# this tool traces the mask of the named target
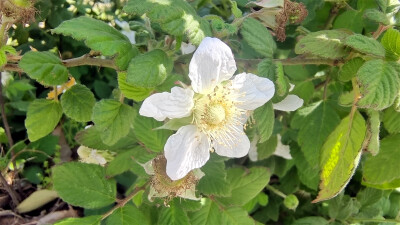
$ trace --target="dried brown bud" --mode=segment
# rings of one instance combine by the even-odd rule
[[[13,22],[14,23],[29,23],[34,21],[35,19],[35,15],[37,11],[33,6],[33,0],[0,0],[0,8],[1,12],[5,17],[10,18]]]

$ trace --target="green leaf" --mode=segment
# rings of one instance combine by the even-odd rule
[[[128,84],[126,81],[127,74],[125,73],[127,72],[122,72],[118,73],[118,82],[119,88],[123,94],[126,98],[132,99],[136,101],[142,101],[150,95],[150,94],[153,90],[153,88],[148,88],[140,87]]]
[[[213,201],[207,199],[204,205],[200,210],[190,214],[190,221],[191,225],[214,225],[218,224],[225,225],[254,225],[254,221],[250,218],[245,210],[239,207],[227,208],[225,209],[220,207]]]
[[[325,218],[321,217],[316,217],[317,216],[313,217],[305,217],[297,220],[293,223],[290,225],[327,225],[330,223]]]
[[[87,129],[81,131],[76,134],[75,139],[80,145],[83,145],[87,147],[99,150],[108,150],[112,151],[123,150],[129,149],[136,146],[137,145],[137,141],[133,133],[132,128],[130,131],[127,136],[124,137],[118,140],[115,144],[111,145],[104,144],[101,136],[101,132],[95,127],[97,126],[94,126]]]
[[[357,110],[352,118],[350,115],[343,119],[335,129],[329,136],[322,148],[321,161],[320,165],[322,169],[320,177],[321,175],[320,191],[317,198],[312,202],[317,202],[329,199],[340,193],[350,180],[359,162],[361,155],[362,145],[366,130],[365,122],[361,114]]]
[[[369,117],[367,121],[367,129],[366,140],[364,140],[369,142],[369,143],[367,147],[367,150],[374,156],[378,154],[379,153],[380,145],[379,135],[380,131],[380,123],[381,123],[380,119],[380,115],[378,111],[372,110],[367,110],[368,115]]]
[[[135,135],[140,142],[141,142],[148,148],[155,152],[161,152],[164,148],[164,146],[167,140],[172,133],[171,131],[167,130],[155,130],[153,129],[162,126],[162,122],[157,121],[152,118],[144,117],[137,115],[134,120],[135,134]]]
[[[376,189],[367,187],[361,191],[360,190],[357,194],[357,199],[360,203],[362,207],[368,206],[373,204],[379,201],[383,196],[383,191],[381,190]]]
[[[298,110],[296,114],[300,116],[303,121],[303,124],[300,128],[298,135],[298,142],[304,155],[304,156],[308,163],[310,165],[319,171],[319,164],[322,146],[329,135],[335,128],[340,122],[340,117],[330,103],[325,101],[319,101],[305,108]]]
[[[6,52],[13,54],[16,54],[16,50],[11,46],[7,45],[4,45],[0,47],[0,67],[1,67],[7,63],[7,59]]]
[[[164,82],[168,74],[172,71],[173,65],[172,61],[165,52],[159,49],[156,49],[139,56],[132,59],[129,65],[126,78],[126,82],[131,85],[146,88],[153,88],[159,85]]]
[[[175,225],[190,224],[189,219],[186,213],[180,206],[180,205],[176,202],[180,200],[176,198],[173,201],[169,202],[170,207],[164,207],[161,211],[160,216],[158,220],[158,224],[161,225],[167,224],[170,225]]]
[[[396,60],[400,59],[400,33],[398,30],[394,29],[391,28],[386,31],[381,40],[381,42],[384,47],[386,51],[386,57],[391,60],[398,61]]]
[[[336,29],[343,28],[351,30],[356,33],[361,33],[363,29],[363,13],[359,11],[355,10],[347,10],[342,13],[338,16],[336,18],[334,21],[333,25],[333,29]]]
[[[360,86],[360,92],[362,96],[357,105],[362,108],[371,108],[377,110],[381,110],[386,108],[390,106],[394,103],[395,99],[398,95],[400,82],[398,74],[395,67],[394,63],[390,62],[386,62],[382,60],[372,60],[363,64],[358,71],[357,75],[357,79]]]
[[[108,225],[150,225],[150,221],[148,219],[139,209],[134,206],[130,204],[128,204],[123,207],[119,208],[116,210],[107,218],[106,223]]]
[[[91,116],[93,112],[93,108],[96,101],[93,93],[85,86],[80,84],[76,84],[66,91],[61,97],[61,103],[64,113],[69,117],[79,122],[86,122],[91,120]]]
[[[400,187],[399,178],[400,180],[400,164],[397,162],[400,157],[400,151],[397,149],[400,145],[400,134],[396,134],[387,137],[381,140],[380,153],[376,156],[372,157],[368,157],[364,164],[363,171],[363,180],[365,184],[378,185],[393,184],[388,186],[389,188],[393,188]]]
[[[276,79],[274,80],[273,81],[275,85],[275,94],[272,100],[272,102],[276,103],[281,101],[288,95],[290,87],[289,81],[287,77],[285,76],[283,68],[282,63],[279,62],[275,64],[276,70]]]
[[[133,149],[128,150],[120,153],[108,164],[106,168],[106,172],[107,176],[114,176],[122,173],[134,167],[137,162],[143,164],[149,161],[155,157],[157,155],[150,153],[148,153],[143,147],[139,146],[138,146]]]
[[[385,128],[390,134],[400,133],[400,112],[398,112],[392,107],[387,109],[384,112],[382,121]]]
[[[199,192],[206,195],[222,196],[227,197],[231,194],[229,182],[226,179],[226,175],[227,177],[224,161],[218,161],[210,159],[206,165],[201,168],[201,171],[205,173],[205,176],[201,178],[199,182],[196,187]]]
[[[201,42],[204,37],[212,35],[208,22],[197,15],[196,11],[192,8],[190,4],[183,0],[129,0],[125,6],[124,11],[131,14],[136,14],[140,16],[144,14],[153,22],[159,24],[162,30],[174,36],[181,36],[186,35],[191,43],[197,45]]]
[[[253,167],[246,171],[241,168],[233,168],[229,169],[227,175],[227,179],[230,185],[231,189],[231,197],[220,197],[216,199],[220,202],[227,206],[235,205],[242,206],[258,195],[259,192],[268,184],[270,177],[270,173],[268,169],[261,167]]]
[[[100,51],[105,56],[116,56],[116,64],[121,70],[125,70],[127,68],[129,61],[139,53],[137,49],[130,43],[129,38],[106,23],[92,18],[82,16],[80,17],[65,21],[56,28],[51,31],[58,34],[68,35],[78,40],[84,40],[86,45],[90,48],[96,51]]]
[[[51,100],[41,99],[36,99],[30,104],[27,112],[27,116],[25,122],[25,126],[27,130],[29,141],[35,141],[47,135],[54,130],[58,123],[62,115],[62,108],[59,102]]]
[[[116,183],[114,179],[105,179],[105,169],[99,165],[74,162],[66,163],[53,167],[52,172],[54,185],[54,189],[58,192],[59,196],[66,202],[72,205],[87,208],[100,208],[114,203],[116,199]]]
[[[264,142],[268,140],[272,134],[274,126],[275,116],[273,107],[271,101],[270,101],[263,106],[258,108],[254,111],[253,116],[256,122],[255,125],[259,134],[260,138],[259,142]]]
[[[267,78],[271,80],[272,81],[276,80],[276,67],[273,60],[269,58],[267,58],[263,60],[258,64],[257,69],[258,73],[257,73],[259,76]]]
[[[294,162],[296,166],[299,179],[301,182],[303,184],[309,188],[316,191],[318,190],[319,178],[319,168],[315,168],[315,166],[310,165],[305,158],[303,153],[298,149],[293,149],[292,147],[291,152],[290,152],[293,158]]]
[[[360,34],[355,34],[346,38],[344,42],[345,45],[359,52],[369,55],[371,55],[379,57],[385,57],[385,50],[383,46],[379,42],[372,38],[367,37]]]
[[[243,21],[242,26],[240,33],[241,33],[245,41],[257,52],[262,55],[266,57],[271,58],[273,57],[273,54],[276,48],[276,45],[269,31],[259,22],[255,19],[248,17]]]
[[[338,79],[341,81],[345,82],[349,81],[354,77],[356,76],[359,69],[364,63],[365,62],[362,58],[358,57],[354,58],[353,58],[345,63],[340,69],[338,76]]]
[[[54,224],[55,225],[100,225],[100,224],[102,217],[101,215],[92,215],[94,216],[90,216],[81,218],[68,218]]]
[[[257,146],[257,154],[258,152],[257,158],[258,160],[262,160],[270,157],[271,156],[272,156],[276,149],[278,142],[277,142],[278,140],[276,135],[272,135],[267,141],[261,143],[257,143],[256,148]]]
[[[357,201],[356,199],[352,198],[348,195],[340,194],[340,195],[332,199],[328,202],[329,206],[329,217],[333,219],[343,220],[347,220],[350,216],[357,214],[361,206]]]
[[[66,83],[68,79],[68,72],[67,68],[63,65],[61,60],[52,53],[48,52],[37,52],[31,51],[23,55],[19,63],[19,67],[25,72],[33,79],[45,85],[49,86],[56,85],[60,85]]]
[[[296,54],[309,54],[320,57],[325,58],[332,59],[336,59],[344,57],[348,55],[349,51],[344,44],[344,40],[349,36],[349,33],[343,30],[326,30],[310,33],[304,37],[296,44],[295,49]]]
[[[132,107],[126,105],[114,100],[107,99],[103,99],[95,104],[93,110],[92,119],[95,124],[98,131],[101,132],[101,137],[104,143],[108,145],[112,145],[122,138],[128,135],[130,129],[132,125],[133,121],[135,117],[135,112]]]
[[[19,152],[17,159],[26,159],[31,158],[31,162],[39,163],[43,163],[45,161],[49,159],[49,156],[53,156],[56,151],[60,148],[58,144],[59,142],[59,136],[48,135],[36,141],[30,143],[27,147],[27,149],[33,150],[36,152],[29,152],[31,151],[20,153]]]
[[[389,25],[390,23],[388,19],[384,13],[376,9],[368,9],[364,11],[364,16],[368,19],[375,22],[380,23],[382,23],[384,25]]]

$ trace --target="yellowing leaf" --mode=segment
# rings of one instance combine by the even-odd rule
[[[361,155],[362,145],[366,130],[365,120],[357,110],[352,119],[350,115],[343,119],[335,129],[329,136],[322,148],[320,165],[322,169],[320,177],[321,177],[320,190],[318,197],[313,202],[317,202],[329,199],[340,193],[347,184],[352,176],[358,164]]]

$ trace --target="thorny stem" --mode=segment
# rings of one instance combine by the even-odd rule
[[[115,205],[112,209],[107,212],[102,216],[101,220],[103,220],[109,216],[116,210],[126,205],[139,191],[143,190],[147,187],[148,183],[147,183],[143,185],[143,186],[135,188],[128,196],[123,199],[119,200],[117,200],[117,205]]]
[[[323,100],[326,100],[327,94],[327,89],[329,88],[327,88],[330,81],[330,76],[327,76],[327,77],[324,83],[324,89],[323,96]]]
[[[75,58],[64,60],[62,61],[65,67],[74,67],[78,66],[87,65],[95,66],[113,68],[111,69],[119,70],[117,66],[114,62],[113,60],[109,59],[93,58],[88,55],[83,55],[83,56]],[[19,72],[23,72],[24,71],[20,68],[19,68],[17,64],[7,64],[4,66],[4,70],[11,71]]]
[[[20,200],[18,195],[10,186],[5,179],[1,172],[0,173],[0,180],[3,186],[6,190],[10,196],[12,200],[14,205],[17,206],[19,204]]]
[[[266,188],[274,193],[279,196],[285,199],[287,196],[283,193],[277,189],[272,186],[268,184],[266,187]]]
[[[365,218],[350,218],[349,221],[353,222],[352,223],[365,222],[369,222],[386,223],[400,223],[400,220],[394,219],[381,219]]]

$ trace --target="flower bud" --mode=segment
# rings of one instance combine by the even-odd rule
[[[295,210],[297,207],[299,203],[299,202],[296,196],[292,194],[289,195],[288,194],[284,200],[284,204],[288,209]]]

